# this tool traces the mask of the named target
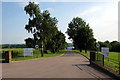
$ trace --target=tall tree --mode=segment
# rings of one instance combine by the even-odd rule
[[[50,17],[50,14],[48,10],[43,11],[43,12],[42,14],[39,8],[39,5],[34,3],[35,2],[29,2],[29,4],[25,6],[24,10],[25,10],[27,15],[28,13],[30,17],[28,23],[25,27],[25,29],[29,32],[27,33],[32,33],[34,37],[35,44],[39,44],[40,46],[40,42],[42,46],[41,46],[45,51],[46,49],[45,45],[47,44],[48,38],[49,40],[52,35],[53,33],[54,35],[55,30],[54,28],[56,28],[57,20],[58,19]],[[42,57],[43,55],[43,51],[41,55]],[[54,31],[52,31],[53,29]]]
[[[89,24],[85,24],[87,23],[81,18],[77,17],[75,18],[73,18],[73,19],[68,25],[69,28],[67,30],[67,34],[70,36],[68,37],[72,39],[74,44],[76,48],[80,49],[81,52],[83,48],[86,52],[87,49],[93,49],[95,46],[96,39],[94,39],[93,31],[92,30],[89,26]]]
[[[35,2],[29,2],[29,4],[25,6],[24,10],[26,11],[26,14],[29,14],[29,18],[30,16],[28,23],[25,27],[25,29],[29,32],[27,33],[32,33],[34,38],[33,37],[34,44],[36,44],[40,46],[41,46],[42,50],[42,52],[41,56],[43,56],[43,52],[47,50],[47,49],[51,49],[51,51],[55,51],[54,52],[59,50],[61,46],[62,44],[63,46],[65,42],[65,38],[64,34],[59,31],[58,32],[57,23],[58,22],[57,19],[55,17],[51,17],[49,12],[48,10],[44,10],[43,12],[40,11],[39,6],[40,5],[33,3]],[[30,41],[33,41],[31,40],[32,38],[29,39],[26,39],[26,44],[29,44]],[[58,36],[58,38],[60,37],[59,41],[57,38]],[[58,44],[57,42],[59,42],[59,46]],[[52,47],[48,47],[50,46],[52,45]],[[60,44],[61,42],[61,45]]]
[[[75,48],[78,48],[77,44],[75,40],[79,29],[80,27],[85,25],[86,24],[84,20],[83,22],[83,19],[78,17],[74,18],[72,20],[68,25],[69,28],[67,28],[67,32],[65,32],[69,35],[69,39],[72,39],[73,43]]]
[[[25,29],[29,32],[27,33],[32,33],[34,37],[34,38],[36,45],[39,38],[38,34],[41,32],[42,17],[40,13],[40,10],[38,5],[33,2],[29,2],[29,4],[25,6],[24,10],[26,11],[26,15],[27,13],[30,17],[27,25],[25,25]]]

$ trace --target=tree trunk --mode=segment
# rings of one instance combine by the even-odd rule
[[[80,52],[82,52],[82,49],[80,49]]]
[[[41,56],[42,58],[44,56],[42,51]]]
[[[87,53],[87,50],[85,50],[85,53]]]

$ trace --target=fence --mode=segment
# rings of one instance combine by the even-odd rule
[[[99,64],[103,65],[104,67],[104,55],[97,53],[95,55],[95,61]]]
[[[94,63],[103,67],[111,72],[115,73],[119,75],[120,75],[120,61],[119,57],[120,59],[120,54],[118,54],[117,58],[118,56],[118,59],[114,59],[107,57],[103,57],[105,56],[99,53],[94,52],[90,52],[90,60],[91,64]]]
[[[104,63],[105,63],[104,67],[105,66],[109,68],[113,71],[119,74],[120,74],[120,63],[119,65],[120,62],[117,60],[106,57],[105,58]]]

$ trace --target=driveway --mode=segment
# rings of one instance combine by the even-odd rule
[[[76,53],[70,50],[66,50],[68,51],[65,51],[65,54],[60,56],[47,58],[34,59],[30,60],[20,61],[9,63],[3,63],[2,66],[3,71],[2,74],[3,78],[100,78],[98,79],[103,78],[111,78],[111,77],[103,72],[99,71],[99,70],[94,68],[90,66],[89,65],[89,60],[87,59],[83,56],[78,53]]]

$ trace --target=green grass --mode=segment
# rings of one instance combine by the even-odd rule
[[[14,51],[23,50],[23,48],[7,48],[3,49],[0,50],[4,51]]]
[[[0,53],[2,53],[2,51],[14,51],[23,52],[23,48],[8,48],[4,49],[0,49]]]
[[[120,55],[120,53],[116,52],[110,52],[109,54],[109,58],[118,60],[120,56],[117,55]]]
[[[81,54],[85,56],[89,59],[90,59],[90,51],[86,51],[88,52],[86,54],[84,50],[81,51],[83,52],[81,52],[78,50],[72,50],[74,51]]]
[[[33,49],[33,56],[25,56],[24,58],[23,53],[23,48],[12,48],[14,49],[10,48],[12,49],[2,49],[2,51],[13,51],[14,55],[13,53],[14,56],[12,56],[12,61],[16,61],[25,60],[31,59],[40,58],[53,57],[58,56],[65,53],[64,52],[63,50],[62,50],[58,52],[54,53],[52,53],[49,51],[48,50],[48,54],[44,53],[44,57],[41,57],[41,55],[40,50]],[[18,51],[18,55],[17,53]]]
[[[109,58],[113,59],[118,60],[120,56],[117,55],[120,55],[120,53],[116,52],[109,52]],[[80,53],[84,55],[88,58],[90,58],[90,51],[86,51],[88,52],[86,54],[84,50],[81,52],[78,50],[72,50],[78,53]],[[101,53],[100,51],[99,53]]]
[[[44,57],[41,57],[41,53],[35,54],[34,52],[33,56],[29,56],[23,57],[25,56],[21,56],[14,58],[12,58],[12,61],[16,61],[25,60],[31,59],[40,58],[53,57],[58,56],[64,53],[64,51],[59,51],[61,52],[53,53],[44,54]]]
[[[104,66],[109,68],[118,73],[119,69],[119,65],[120,57],[120,53],[116,52],[109,52],[109,57],[105,57],[104,60]],[[78,50],[73,50],[76,52],[81,54],[85,56],[89,59],[90,59],[90,51],[86,51],[88,52],[86,54],[84,50],[81,52]],[[100,54],[102,53],[100,52],[99,52]]]

